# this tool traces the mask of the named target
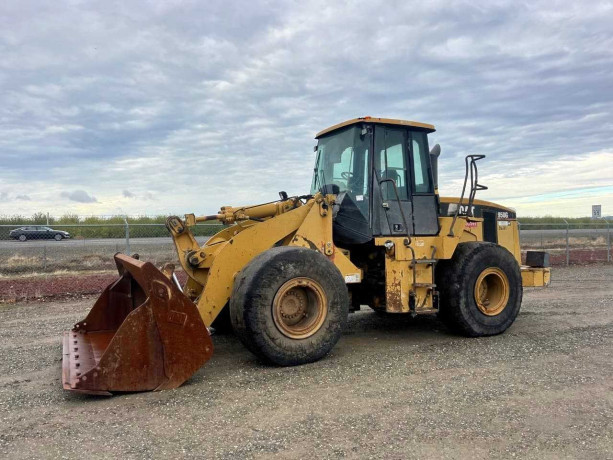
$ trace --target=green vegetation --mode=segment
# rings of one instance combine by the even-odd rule
[[[119,215],[115,216],[80,216],[72,214],[67,214],[61,217],[57,217],[49,216],[48,226],[61,225],[93,225],[124,224],[124,216]],[[0,216],[0,225],[47,225],[47,214],[40,212],[29,217],[20,215],[6,216]],[[164,224],[168,216],[162,215],[157,216],[132,216],[126,218],[130,224]]]
[[[126,233],[124,216],[80,216],[68,214],[61,217],[49,217],[48,225],[54,229],[68,231],[73,238],[81,239],[98,238],[124,238]],[[169,236],[164,224],[167,216],[160,215],[158,216],[134,216],[126,218],[129,224],[130,237],[134,238],[145,237],[158,237]],[[0,239],[8,239],[10,230],[27,225],[47,225],[47,216],[43,213],[37,213],[29,217],[17,215],[11,216],[0,216]],[[526,229],[542,229],[565,228],[566,224],[563,218],[548,216],[541,217],[519,217],[520,224]],[[605,221],[599,220],[593,220],[587,216],[580,218],[565,218],[572,228],[595,228],[606,227]],[[215,234],[224,227],[218,223],[208,223],[195,226],[193,230],[195,236],[209,236]],[[613,220],[609,220],[611,226],[613,226]]]
[[[588,228],[606,228],[607,224],[602,219],[594,220],[589,217],[573,218],[565,218],[549,216],[537,217],[523,217],[519,216],[518,220],[524,229],[543,229],[566,228],[566,221],[570,227],[575,229]],[[609,225],[613,226],[613,220],[608,219]]]
[[[68,214],[58,218],[49,216],[48,226],[56,230],[63,230],[69,232],[72,238],[82,239],[97,238],[124,238],[126,234],[124,216],[110,216],[106,217],[94,216],[82,217],[75,215]],[[148,237],[158,237],[169,236],[165,223],[167,216],[140,216],[127,218],[131,238]],[[0,239],[8,239],[10,230],[23,226],[32,225],[47,225],[47,216],[43,213],[37,213],[30,217],[20,216],[0,216]],[[222,229],[223,225],[219,223],[198,224],[192,230],[195,236],[210,236]]]

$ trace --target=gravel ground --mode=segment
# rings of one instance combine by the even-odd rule
[[[0,458],[73,458],[77,456],[136,458],[200,457],[205,458],[268,458],[275,454],[284,458],[482,458],[486,457],[557,458],[613,458],[613,265],[596,265],[555,269],[551,288],[525,291],[523,308],[515,324],[502,336],[470,340],[452,335],[433,318],[380,317],[367,310],[351,315],[347,332],[328,358],[313,364],[290,369],[263,366],[231,336],[214,336],[216,351],[211,361],[178,390],[94,398],[61,390],[61,332],[85,315],[95,299],[91,297],[77,300],[0,305]]]

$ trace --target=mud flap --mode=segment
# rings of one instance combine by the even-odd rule
[[[112,391],[123,392],[171,389],[179,386],[209,360],[214,350],[210,335],[194,303],[189,300],[170,279],[149,262],[143,262],[122,254],[116,254],[115,258],[120,278],[105,289],[85,319],[75,325],[71,331],[63,333],[63,364],[62,377],[64,389],[84,393],[109,395]]]

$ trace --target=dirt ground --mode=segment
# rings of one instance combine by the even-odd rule
[[[61,272],[47,275],[43,274],[35,274],[18,277],[14,275],[7,277],[0,277],[0,303],[14,303],[20,301],[38,301],[45,302],[63,299],[82,298],[92,295],[98,295],[107,286],[118,279],[117,271],[100,271],[98,272]],[[179,282],[184,283],[187,277],[183,271],[176,271]]]
[[[61,388],[61,333],[86,314],[95,298],[0,305],[0,458],[73,458],[78,456],[117,458],[271,458],[365,458],[613,458],[613,264],[555,268],[550,289],[526,290],[520,317],[505,334],[491,338],[469,339],[452,335],[434,318],[379,317],[368,310],[351,315],[347,331],[330,356],[315,364],[292,368],[263,366],[231,336],[214,336],[216,351],[211,361],[179,389],[155,393],[127,394],[110,397],[93,397],[64,392]]]

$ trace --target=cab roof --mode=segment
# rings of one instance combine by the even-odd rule
[[[321,131],[315,136],[316,139],[324,135],[344,127],[360,123],[372,123],[408,126],[419,128],[428,132],[434,132],[435,128],[433,125],[425,123],[395,119],[382,118],[366,116],[364,117],[355,118],[332,126]]]

